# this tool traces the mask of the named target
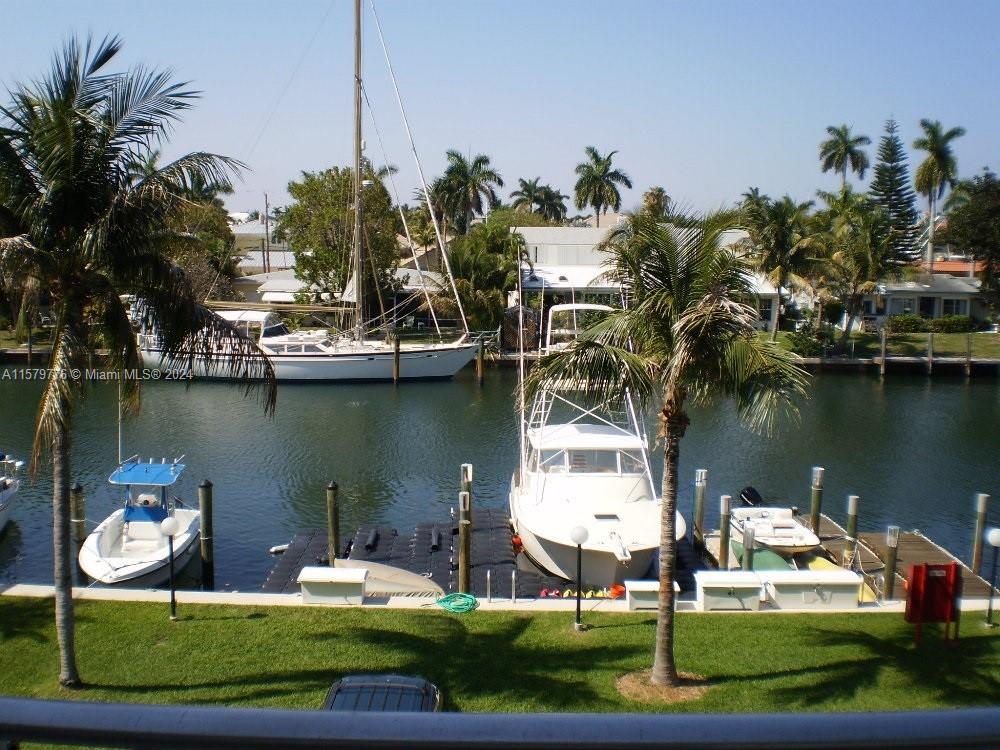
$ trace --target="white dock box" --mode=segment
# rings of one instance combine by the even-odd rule
[[[297,579],[301,589],[303,603],[310,604],[343,605],[361,605],[364,599],[365,583],[369,570],[362,568],[338,568],[314,566],[303,568]]]
[[[696,583],[696,608],[703,611],[731,610],[742,611],[760,609],[761,589],[761,581],[757,573],[745,571],[697,571],[695,575]]]
[[[861,576],[849,570],[790,570],[788,571],[761,571],[759,574],[764,586],[765,596],[768,602],[779,609],[848,609],[858,606],[860,589],[862,582]]]
[[[659,580],[625,580],[627,606],[630,611],[643,610],[657,610],[659,603]],[[676,593],[680,591],[679,585],[674,581],[674,589]]]

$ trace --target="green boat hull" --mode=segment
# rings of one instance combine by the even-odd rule
[[[759,570],[782,571],[795,569],[794,565],[789,561],[770,549],[762,548],[754,549],[752,561],[754,570]],[[736,540],[731,540],[730,544],[732,552],[737,562],[742,566],[743,555],[744,549],[742,544]]]

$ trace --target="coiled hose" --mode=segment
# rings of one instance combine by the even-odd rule
[[[437,604],[449,612],[459,614],[472,611],[478,608],[479,604],[478,600],[472,595],[463,593],[453,593],[436,599]]]

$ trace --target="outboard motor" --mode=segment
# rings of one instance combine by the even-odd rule
[[[752,486],[748,486],[742,489],[739,496],[744,505],[753,507],[756,506],[761,506],[764,504],[764,500],[758,491]]]

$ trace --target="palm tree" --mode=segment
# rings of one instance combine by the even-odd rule
[[[595,209],[596,224],[599,228],[600,214],[609,207],[617,211],[621,205],[621,196],[617,186],[621,185],[632,189],[632,181],[622,170],[612,168],[612,160],[617,151],[612,151],[603,157],[593,146],[588,146],[585,150],[588,160],[577,165],[575,172],[579,177],[575,185],[575,205],[579,210],[589,205]]]
[[[810,253],[810,241],[808,209],[813,205],[811,201],[798,203],[787,195],[779,200],[772,200],[764,196],[754,201],[746,201],[743,213],[743,222],[749,234],[749,240],[744,243],[758,270],[768,275],[778,292],[777,311],[772,318],[771,339],[775,341],[781,320],[781,300],[782,288],[790,281],[797,282],[807,274],[814,260]]]
[[[661,219],[667,217],[672,200],[670,196],[666,194],[665,189],[660,186],[654,186],[645,192],[642,199],[642,210]]]
[[[536,205],[540,202],[541,195],[540,176],[529,180],[522,178],[519,179],[519,189],[511,192],[510,197],[514,199],[512,207],[517,210],[522,210],[530,213],[534,211]]]
[[[452,214],[459,232],[463,234],[469,230],[474,214],[484,214],[484,198],[487,206],[494,207],[500,203],[495,189],[502,187],[504,183],[499,173],[490,166],[490,157],[479,153],[470,162],[456,150],[446,151],[448,165],[441,180],[441,187],[446,209]]]
[[[864,135],[852,136],[848,125],[844,124],[838,127],[828,126],[826,130],[831,137],[820,144],[819,155],[823,172],[832,170],[841,174],[842,180],[842,187],[846,185],[846,177],[848,169],[858,174],[859,179],[863,179],[865,172],[869,166],[869,160],[862,147],[871,144],[870,138]]]
[[[609,277],[629,288],[632,301],[630,308],[613,312],[567,348],[544,358],[531,376],[530,385],[536,389],[542,383],[573,382],[599,403],[620,398],[624,389],[647,401],[658,395],[660,430],[664,451],[661,521],[659,600],[655,653],[651,679],[654,684],[677,685],[678,677],[673,651],[674,627],[675,516],[677,505],[679,448],[689,422],[688,403],[704,403],[720,395],[733,398],[746,422],[763,430],[772,427],[780,406],[793,407],[792,397],[803,392],[806,375],[796,364],[797,357],[756,336],[751,270],[731,250],[720,247],[720,234],[731,225],[734,216],[721,212],[690,222],[694,229],[677,232],[642,213],[627,218],[623,226],[614,228],[602,246],[611,253],[606,268]]]
[[[948,187],[954,185],[957,177],[957,161],[952,150],[951,141],[965,134],[965,128],[955,127],[945,132],[939,120],[920,119],[920,124],[924,135],[913,142],[913,147],[927,152],[928,156],[919,166],[915,174],[915,186],[918,192],[927,196],[929,213],[927,262],[930,271],[933,272],[933,256],[936,204]]]
[[[538,201],[539,211],[545,218],[551,221],[562,221],[567,216],[567,207],[565,202],[570,196],[561,193],[558,189],[546,185],[541,187]]]
[[[70,448],[74,412],[85,382],[77,376],[99,343],[108,349],[107,365],[119,375],[125,408],[137,409],[139,380],[123,378],[123,371],[142,366],[127,308],[120,295],[131,294],[141,301],[144,318],[158,329],[169,357],[181,357],[223,349],[233,355],[229,369],[238,377],[263,378],[266,386],[261,393],[267,410],[273,409],[275,393],[272,367],[253,342],[201,305],[195,297],[187,277],[163,255],[172,215],[187,201],[177,188],[195,179],[228,188],[230,173],[243,165],[226,158],[202,152],[189,154],[136,179],[135,164],[143,162],[197,94],[170,82],[167,74],[139,67],[120,74],[106,70],[122,46],[116,36],[82,46],[73,39],[64,46],[45,81],[15,87],[8,108],[0,108],[0,211],[11,230],[0,241],[0,265],[19,268],[49,291],[55,322],[49,376],[39,406],[31,465],[35,471],[45,455],[51,457],[53,476],[53,534],[56,632],[60,653],[60,683],[69,686],[81,684],[75,656],[69,516]]]

